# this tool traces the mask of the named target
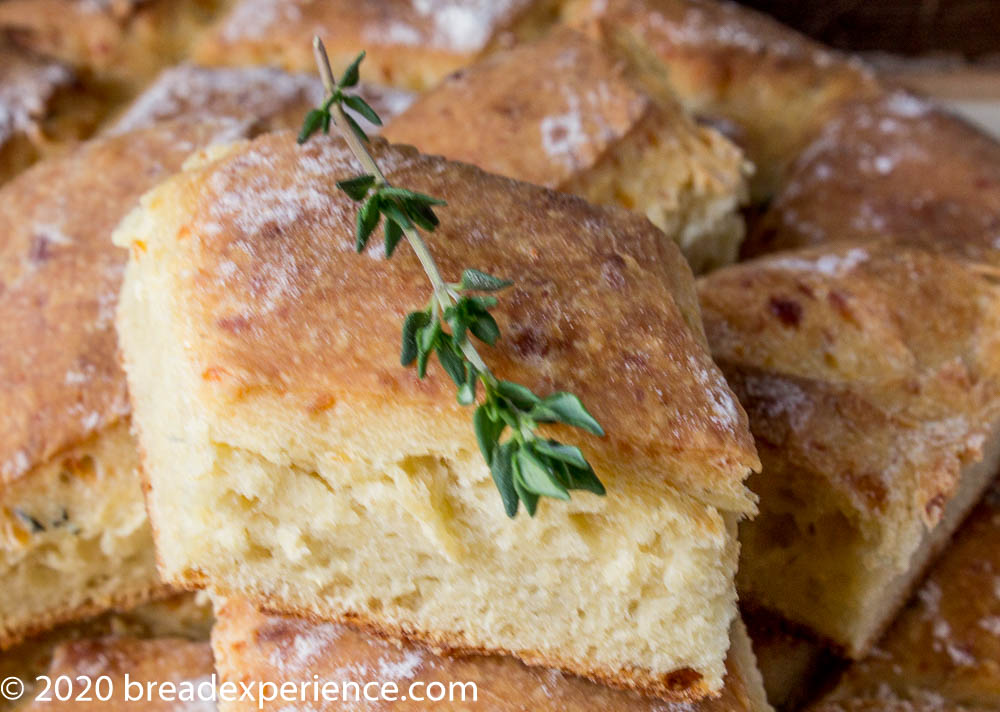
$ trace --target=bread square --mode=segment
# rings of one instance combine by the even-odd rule
[[[851,657],[863,656],[899,610],[929,560],[939,551],[997,472],[1000,456],[1000,292],[994,281],[967,263],[885,239],[781,253],[717,271],[700,282],[701,306],[714,356],[747,410],[764,468],[749,484],[760,497],[761,516],[741,526],[742,555],[738,582],[743,597],[751,603],[774,610],[836,644]]]
[[[707,353],[689,270],[680,254],[646,219],[372,139],[371,148],[393,182],[449,201],[429,242],[446,279],[468,265],[517,280],[495,312],[505,339],[486,355],[495,374],[541,392],[566,390],[579,394],[608,432],[608,437],[575,436],[611,493],[606,498],[579,492],[568,502],[544,502],[536,517],[507,518],[474,438],[468,410],[456,404],[452,384],[436,367],[423,382],[399,365],[398,342],[403,315],[426,298],[425,277],[410,249],[384,260],[379,248],[353,254],[355,207],[334,185],[357,170],[345,143],[327,138],[298,147],[292,135],[279,133],[213,152],[149,194],[116,231],[115,240],[132,251],[117,320],[150,490],[148,500],[164,577],[180,585],[206,584],[285,612],[358,623],[443,648],[503,654],[661,696],[692,699],[719,691],[735,604],[736,522],[755,508],[742,479],[758,464],[743,414]]]
[[[119,365],[113,315],[127,255],[110,243],[111,230],[145,191],[178,167],[192,149],[215,138],[242,136],[239,126],[228,122],[209,124],[166,124],[141,132],[85,143],[67,155],[42,161],[0,189],[0,399],[0,627],[0,647],[6,647],[26,635],[110,606],[136,603],[166,588],[156,574],[153,545],[137,472],[139,457],[129,430],[129,406],[124,375]]]
[[[749,254],[758,254],[834,242],[861,242],[892,237],[899,242],[934,252],[945,252],[982,265],[1000,265],[1000,243],[996,242],[1000,208],[1000,144],[994,138],[925,99],[904,91],[891,91],[874,98],[853,101],[838,108],[793,163],[779,192],[757,224],[747,246]]]
[[[452,710],[563,712],[653,712],[664,709],[662,701],[633,692],[616,690],[550,669],[527,666],[513,658],[477,655],[456,657],[439,655],[416,643],[387,641],[352,627],[264,613],[246,600],[238,597],[217,602],[217,621],[211,635],[220,684],[231,683],[309,681],[315,675],[325,681],[394,683],[402,697],[394,701],[322,701],[310,703],[316,712],[341,709],[348,704],[358,712],[393,709],[403,712],[429,707],[428,699],[414,700],[412,694],[435,698],[441,689],[453,692],[437,705]],[[719,696],[690,704],[690,712],[765,712],[769,709],[746,632],[738,618],[733,625],[724,686]],[[219,702],[222,712],[256,709],[255,702]],[[280,709],[284,703],[276,700],[263,709]],[[459,682],[463,687],[450,687]]]
[[[739,208],[748,199],[746,177],[751,169],[738,148],[713,129],[696,124],[670,92],[665,77],[633,67],[607,44],[563,27],[538,40],[497,53],[454,74],[418,98],[412,106],[388,126],[384,134],[390,141],[414,145],[424,151],[475,164],[489,171],[582,196],[593,203],[617,205],[643,213],[678,244],[696,273],[735,261],[745,231]]]
[[[334,70],[341,71],[363,50],[367,51],[366,78],[379,84],[422,90],[430,87],[442,77],[501,45],[540,35],[555,22],[559,3],[555,0],[432,0],[424,3],[407,0],[368,0],[360,3],[349,0],[241,0],[199,42],[193,55],[199,63],[211,65],[272,65],[291,71],[315,71],[312,37],[319,34],[326,46]]]

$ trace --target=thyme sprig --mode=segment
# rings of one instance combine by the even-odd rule
[[[562,391],[542,398],[524,386],[497,379],[480,356],[472,339],[493,346],[500,338],[500,329],[490,310],[499,303],[491,294],[511,286],[511,282],[476,269],[465,269],[459,282],[445,282],[419,231],[433,232],[439,224],[434,208],[446,205],[442,200],[390,184],[366,147],[369,138],[349,110],[380,126],[379,116],[361,97],[347,92],[358,84],[363,51],[336,81],[322,41],[316,36],[313,47],[327,96],[321,106],[308,112],[298,139],[302,144],[317,132],[329,133],[331,125],[339,131],[366,173],[337,183],[338,187],[359,205],[354,244],[360,254],[381,222],[387,260],[404,237],[414,251],[432,286],[432,295],[424,308],[409,313],[403,322],[401,360],[403,366],[416,365],[418,377],[424,379],[432,354],[457,387],[457,401],[464,405],[476,404],[478,386],[482,384],[483,397],[473,414],[474,432],[509,517],[515,517],[521,502],[533,517],[541,496],[567,500],[571,490],[583,490],[604,496],[605,489],[580,449],[539,435],[539,423],[563,423],[601,436],[605,432],[576,395]]]

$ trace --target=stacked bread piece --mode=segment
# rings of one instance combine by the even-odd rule
[[[690,273],[675,246],[644,219],[378,141],[371,148],[393,182],[449,201],[431,243],[444,274],[474,263],[491,273],[517,275],[517,283],[496,313],[510,346],[489,353],[497,376],[540,392],[566,390],[581,395],[609,435],[585,441],[585,450],[613,496],[575,495],[571,502],[543,505],[535,518],[507,518],[469,426],[469,413],[447,396],[450,381],[438,370],[421,383],[397,364],[398,325],[424,291],[421,267],[411,252],[386,260],[358,257],[350,250],[355,210],[333,183],[353,169],[346,144],[328,140],[297,147],[293,135],[278,133],[210,154],[150,194],[116,232],[115,242],[132,250],[118,323],[151,491],[149,499],[163,572],[171,580],[244,595],[275,610],[347,621],[457,650],[514,653],[523,659],[666,697],[694,699],[720,690],[735,607],[736,521],[755,507],[741,480],[757,464],[742,412],[706,353]],[[608,333],[606,323],[636,325]],[[373,299],[372,284],[386,290]]]
[[[129,406],[124,377],[119,365],[113,319],[126,256],[109,243],[110,232],[143,192],[178,168],[194,146],[241,135],[232,122],[164,124],[83,145],[65,156],[41,162],[0,189],[0,224],[2,233],[0,311],[0,381],[3,385],[4,409],[0,424],[0,491],[3,504],[0,615],[0,645],[7,645],[29,633],[107,606],[142,600],[164,587],[155,572],[153,548],[136,471],[139,459],[128,425]]]
[[[885,87],[867,68],[734,5],[706,0],[187,1],[0,0],[0,167],[0,181],[42,160],[0,189],[0,342],[2,509],[0,648],[55,625],[185,588],[210,588],[216,600],[215,668],[224,682],[297,679],[362,671],[399,684],[474,681],[478,701],[439,703],[448,709],[662,709],[665,700],[711,711],[768,709],[735,602],[738,588],[773,702],[788,706],[810,698],[808,679],[833,673],[837,654],[859,660],[818,704],[825,709],[999,709],[992,499],[982,504],[912,604],[877,642],[998,470],[1000,306],[995,278],[1000,148],[917,97]],[[487,356],[497,374],[542,392],[577,392],[608,433],[579,443],[609,492],[541,502],[537,516],[508,519],[449,380],[434,366],[423,382],[397,362],[400,322],[428,296],[424,276],[410,251],[352,253],[356,208],[334,185],[360,171],[343,142],[321,137],[300,148],[290,131],[323,96],[309,42],[319,33],[338,71],[366,48],[361,92],[388,124],[370,147],[393,183],[447,199],[429,246],[448,277],[470,266],[514,280],[496,312],[504,339]],[[51,673],[199,682],[214,672],[207,642],[167,624],[137,630],[86,623],[41,648]],[[756,217],[739,265],[744,206]],[[112,322],[126,258],[129,264],[114,334]],[[118,363],[120,338],[130,394]]]

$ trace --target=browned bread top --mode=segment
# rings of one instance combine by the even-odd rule
[[[0,485],[23,474],[34,465],[113,422],[129,412],[125,384],[117,358],[113,316],[126,255],[110,243],[111,231],[144,191],[179,167],[190,151],[214,139],[238,136],[238,126],[232,122],[201,124],[165,124],[149,130],[86,143],[68,155],[41,162],[0,189],[0,344],[0,392],[4,404],[0,417]]]
[[[421,97],[385,131],[385,136],[392,142],[406,143],[498,173],[557,189],[576,175],[592,167],[614,143],[635,127],[643,116],[654,110],[654,103],[628,74],[626,64],[580,33],[564,27],[549,34],[545,39],[505,51],[452,74],[433,90]]]
[[[47,674],[53,680],[65,675],[80,686],[71,700],[59,701],[53,688],[49,690],[47,700],[36,700],[24,709],[31,711],[69,709],[75,712],[112,712],[139,708],[152,712],[189,712],[196,709],[215,709],[211,701],[184,699],[177,686],[186,683],[197,686],[202,683],[202,695],[207,697],[211,692],[211,678],[214,668],[211,646],[206,642],[196,642],[178,638],[141,639],[111,636],[104,638],[84,639],[62,643],[55,649]],[[84,693],[79,675],[94,683],[90,690]],[[129,701],[126,692],[133,697],[140,694],[142,699]],[[108,677],[109,683],[98,684],[98,678]],[[36,688],[34,692],[37,696],[44,689]],[[110,699],[100,699],[110,693]]]
[[[198,45],[195,58],[206,64],[270,64],[297,71],[312,71],[315,67],[311,44],[313,34],[323,37],[335,69],[340,70],[363,48],[368,54],[366,77],[382,83],[424,88],[447,72],[470,61],[489,48],[510,41],[521,32],[520,25],[549,25],[555,16],[554,0],[473,0],[465,3],[452,0],[427,0],[419,3],[408,0],[368,0],[360,3],[349,0],[241,0]]]
[[[705,350],[690,270],[677,250],[645,218],[497,176],[375,139],[371,148],[390,181],[449,201],[439,212],[441,226],[427,238],[446,280],[471,266],[515,280],[495,311],[504,339],[485,356],[498,377],[522,383],[542,394],[564,389],[579,394],[609,435],[585,441],[596,463],[631,461],[628,469],[662,484],[665,470],[673,472],[683,489],[729,499],[738,510],[750,505],[741,481],[757,460],[742,411]],[[435,414],[439,427],[461,422],[464,433],[469,413],[454,401],[452,384],[436,367],[423,382],[399,365],[399,330],[405,313],[427,302],[427,280],[412,250],[402,248],[387,263],[378,244],[359,257],[353,250],[356,207],[334,184],[358,171],[343,142],[321,138],[299,148],[290,134],[271,134],[239,147],[219,160],[184,172],[168,185],[185,202],[170,213],[180,222],[176,238],[162,246],[191,268],[177,287],[192,322],[203,325],[189,351],[211,402],[229,402],[250,394],[282,395],[285,403],[316,413],[347,396],[357,407],[373,407],[387,399]]]
[[[217,611],[218,620],[211,636],[220,676],[223,681],[267,680],[279,683],[289,680],[309,679],[318,674],[321,679],[394,682],[404,694],[414,682],[422,683],[421,692],[434,682],[447,686],[454,682],[475,684],[477,700],[472,699],[471,687],[466,688],[467,699],[447,702],[447,709],[489,712],[515,712],[520,710],[584,712],[602,710],[627,710],[637,712],[661,712],[666,709],[682,712],[764,712],[767,708],[742,626],[738,624],[728,662],[725,684],[719,696],[692,703],[668,702],[629,691],[617,690],[547,668],[527,666],[515,658],[477,655],[457,656],[437,655],[416,643],[387,641],[353,627],[263,613],[244,598],[229,598]],[[419,709],[428,705],[427,701],[334,703],[317,709],[396,710]],[[250,708],[233,704],[231,710]]]
[[[618,0],[614,2],[570,1],[568,15],[571,21],[584,26],[596,19],[626,51],[648,66],[659,66],[686,107],[699,114],[723,120],[730,135],[745,151],[758,168],[753,187],[756,198],[765,198],[776,189],[786,164],[794,157],[808,138],[822,125],[830,111],[843,100],[863,96],[877,90],[877,82],[864,66],[829,50],[773,20],[735,3],[712,0]]]
[[[1000,264],[1000,144],[965,122],[912,95],[899,91],[886,94],[875,100],[854,102],[840,108],[800,155],[771,208],[751,238],[750,252],[763,252],[834,241],[873,240],[885,236],[926,249],[949,252],[980,263]]]
[[[862,512],[900,514],[916,506],[925,522],[934,523],[955,486],[961,466],[980,458],[985,438],[1000,409],[1000,294],[995,284],[950,258],[885,242],[872,242],[785,253],[716,271],[699,283],[706,329],[714,355],[746,407],[769,477],[783,470],[814,472],[838,492],[844,506]]]
[[[299,128],[307,111],[322,102],[324,93],[321,81],[316,74],[290,73],[271,67],[202,67],[191,64],[181,64],[165,70],[127,109],[109,129],[109,133],[120,133],[146,127],[152,123],[175,119],[204,120],[228,117],[255,122],[260,129]],[[383,120],[387,121],[407,107],[414,98],[412,93],[402,90],[362,84],[357,91],[375,110]],[[362,119],[363,124],[369,132],[373,128]]]

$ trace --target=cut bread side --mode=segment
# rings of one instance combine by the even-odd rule
[[[963,526],[909,603],[869,655],[851,666],[823,702],[828,703],[889,696],[914,703],[933,701],[954,707],[997,709],[1000,705],[1000,550],[1000,488],[994,485]]]
[[[0,575],[3,581],[3,598],[0,604],[0,646],[6,646],[27,634],[45,630],[58,623],[115,606],[144,600],[166,588],[156,577],[153,544],[137,474],[138,456],[126,423],[118,423],[34,470],[30,477],[23,478],[2,489],[3,520],[0,524]]]
[[[558,0],[474,0],[467,2],[440,1],[414,3],[409,0],[372,0],[362,3],[340,0],[313,2],[306,0],[240,0],[196,46],[194,56],[199,63],[210,65],[274,65],[290,71],[316,71],[311,41],[315,34],[324,40],[334,71],[344,70],[363,49],[366,53],[365,78],[373,82],[417,90],[426,89],[451,72],[465,66],[486,52],[519,40],[539,36],[555,22],[558,11]]]
[[[264,613],[246,600],[237,597],[217,602],[217,621],[212,633],[212,643],[221,683],[271,682],[276,684],[318,678],[339,683],[394,683],[402,697],[394,701],[353,699],[345,686],[346,699],[315,703],[315,712],[342,709],[346,703],[359,712],[388,709],[415,710],[432,705],[426,700],[412,699],[412,694],[436,696],[439,688],[452,693],[436,706],[458,711],[512,712],[527,709],[539,712],[570,712],[607,711],[654,712],[664,709],[662,701],[631,692],[615,690],[550,669],[529,667],[512,658],[479,655],[456,657],[441,655],[415,643],[387,641],[353,627]],[[733,625],[724,686],[719,696],[684,706],[692,712],[764,712],[769,710],[746,632],[738,619]],[[220,704],[222,712],[235,712],[257,708],[255,703],[239,700]],[[263,709],[279,710],[284,703],[276,701]]]
[[[140,486],[136,445],[129,433],[129,406],[124,375],[119,366],[113,316],[126,256],[109,242],[112,228],[146,190],[179,166],[191,149],[215,139],[242,136],[241,126],[230,121],[201,124],[166,124],[142,132],[88,142],[63,156],[42,161],[0,189],[0,338],[0,563],[0,648],[9,646],[27,634],[115,605],[133,604],[165,589],[156,573],[152,542]]]
[[[261,130],[298,129],[308,111],[322,103],[324,94],[321,80],[315,74],[291,73],[271,67],[202,67],[190,64],[181,64],[166,70],[130,104],[105,132],[113,135],[147,127],[153,123],[177,119],[196,120],[210,120],[226,118],[255,122],[255,128]],[[406,108],[414,98],[412,92],[361,83],[357,91],[385,122]],[[378,128],[359,116],[360,123],[367,132],[377,132]]]
[[[679,253],[646,220],[375,140],[372,148],[393,182],[448,200],[431,243],[444,274],[457,273],[465,262],[518,280],[496,311],[505,342],[487,355],[497,375],[543,392],[567,390],[580,394],[609,434],[603,440],[573,433],[612,495],[602,498],[579,492],[568,502],[543,502],[537,517],[507,518],[472,433],[469,411],[455,404],[452,386],[435,367],[424,382],[397,363],[401,318],[426,296],[422,271],[409,250],[386,262],[375,248],[360,257],[351,251],[355,207],[333,186],[353,165],[342,142],[323,139],[298,148],[289,134],[275,134],[208,155],[148,195],[116,231],[116,243],[133,247],[118,322],[151,493],[148,498],[164,575],[175,583],[205,583],[286,612],[354,622],[444,648],[511,654],[602,681],[667,697],[696,698],[720,690],[730,621],[735,617],[736,520],[754,508],[741,480],[757,462],[741,411],[705,351],[688,268]],[[608,324],[643,323],[643,329],[607,332]]]
[[[714,272],[699,285],[707,332],[716,358],[748,412],[764,465],[762,474],[749,482],[761,498],[761,516],[741,527],[743,551],[739,579],[742,594],[752,602],[777,611],[839,645],[849,656],[863,655],[895,614],[931,557],[940,549],[994,476],[1000,463],[1000,363],[997,359],[1000,324],[1000,293],[994,283],[961,261],[895,244],[892,240],[787,253]]]
[[[475,164],[492,172],[579,195],[595,203],[616,205],[642,212],[678,244],[696,272],[735,261],[743,233],[743,221],[737,210],[747,198],[745,174],[751,172],[740,151],[716,131],[696,124],[675,101],[664,78],[631,68],[605,44],[567,28],[557,29],[541,40],[498,53],[451,76],[422,96],[383,133],[391,141],[412,144],[424,151]],[[460,132],[446,128],[456,123],[464,127]]]

